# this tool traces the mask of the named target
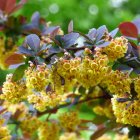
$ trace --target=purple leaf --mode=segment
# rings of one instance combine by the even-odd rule
[[[59,47],[55,47],[51,46],[49,49],[49,52],[50,54],[55,53],[60,53],[61,51]]]
[[[57,27],[54,31],[53,29],[53,32],[51,32],[50,36],[54,38],[58,33],[58,32],[60,28],[61,27]]]
[[[38,51],[40,52],[48,48],[50,48],[51,45],[48,45],[44,44],[40,47],[42,48]]]
[[[65,48],[67,48],[73,45],[75,45],[75,43],[79,36],[79,33],[70,33],[65,35],[62,37],[63,43],[64,41]]]
[[[93,29],[90,29],[87,35],[91,40],[94,40],[96,35],[97,31],[95,28],[91,28]]]
[[[29,30],[37,28],[38,27],[34,24],[26,24],[28,25],[24,25],[22,26],[23,30]]]
[[[61,27],[58,26],[54,26],[46,28],[45,29],[43,32],[43,35],[47,35],[50,34],[59,28]]]
[[[134,56],[139,57],[139,55],[138,50],[133,47],[132,48],[132,52]]]
[[[138,33],[139,35],[140,33],[140,18],[138,18],[132,21],[135,25],[137,27]]]
[[[110,44],[109,40],[108,42],[105,42],[101,44],[97,45],[96,46],[96,47],[101,48],[106,47]]]
[[[100,27],[97,29],[96,41],[98,42],[101,38],[102,38],[104,34],[107,30],[106,26],[104,25]]]
[[[77,57],[81,56],[83,54],[84,50],[79,50],[81,51],[77,51],[74,55]]]
[[[130,43],[128,43],[127,55],[128,53],[129,55],[132,51],[132,47]]]
[[[21,54],[25,54],[29,56],[30,56],[34,55],[33,51],[29,50],[26,48],[22,46],[21,45],[18,49],[18,52],[16,53]]]
[[[130,101],[130,99],[128,98],[117,98],[116,100],[119,102],[123,102]]]
[[[68,26],[68,33],[74,32],[73,31],[73,20],[71,20]]]
[[[3,119],[4,117],[5,120],[4,124],[6,125],[12,114],[11,112],[7,112],[1,115]]]
[[[26,38],[26,41],[29,46],[32,50],[37,51],[35,52],[39,51],[40,47],[40,38],[35,34],[30,34],[32,35],[28,35]]]
[[[31,20],[32,24],[36,26],[39,26],[40,14],[38,11],[36,12],[32,15]]]
[[[119,28],[117,28],[115,29],[108,34],[113,38],[114,38],[119,30]]]

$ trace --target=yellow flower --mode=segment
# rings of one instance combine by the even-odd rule
[[[47,122],[45,122],[39,127],[38,132],[39,140],[58,140],[59,138],[59,129],[60,129],[58,125],[55,123],[48,124],[50,123]]]
[[[124,96],[125,94],[129,94],[130,96],[130,85],[132,81],[128,74],[127,73],[123,73],[123,72],[117,70],[115,71],[112,70],[112,71],[107,74],[105,78],[102,82],[101,85],[105,87],[107,87],[108,91],[113,94]]]
[[[0,127],[0,140],[11,140],[10,132],[9,132],[8,128],[3,126],[4,127]]]
[[[137,93],[137,97],[140,98],[140,76],[135,79],[134,80],[134,88]]]
[[[83,139],[78,136],[77,135],[75,132],[71,132],[71,133],[66,132],[60,136],[59,140],[85,140]]]
[[[54,107],[58,105],[63,103],[66,99],[65,95],[61,95],[54,93],[56,92],[51,92],[45,93],[45,91],[43,91],[39,94],[39,93],[37,94],[33,94],[28,96],[28,99],[29,103],[33,103],[35,108],[41,112],[45,111],[47,107]]]
[[[114,61],[120,58],[124,57],[125,53],[126,53],[128,48],[127,43],[128,45],[128,40],[122,36],[120,37],[116,37],[116,38],[111,40],[110,44],[106,47],[101,50],[106,53],[110,61]]]
[[[42,123],[37,117],[33,116],[26,116],[28,117],[24,118],[25,119],[21,121],[20,126],[20,127],[24,133],[27,133],[31,135],[36,131],[37,131],[37,130],[40,126]]]
[[[100,54],[100,56],[99,54],[97,58],[97,55],[94,59],[88,58],[90,57],[85,57],[78,68],[77,69],[76,78],[79,84],[80,84],[86,88],[93,87],[93,86],[97,86],[104,78],[108,70],[108,65],[107,67],[108,61],[108,59],[106,55],[104,55]]]
[[[112,98],[112,105],[114,113],[114,114],[116,117],[116,121],[120,123],[127,124],[129,124],[133,126],[140,127],[140,121],[139,117],[140,111],[139,103],[140,105],[140,100],[129,101],[123,102],[118,102],[117,100],[118,96],[114,96],[114,98]]]
[[[77,129],[77,127],[80,123],[80,119],[78,117],[78,113],[74,111],[70,112],[67,112],[63,114],[60,115],[59,118],[60,123],[63,128],[69,131],[73,131]]]
[[[40,91],[44,90],[45,87],[48,83],[48,70],[45,64],[41,65],[38,65],[37,68],[34,68],[34,66],[30,66],[25,72],[26,82],[26,86],[30,89],[34,89],[38,91]]]
[[[21,101],[26,99],[28,95],[28,92],[27,92],[25,83],[22,81],[13,82],[12,79],[13,74],[12,76],[12,74],[8,74],[6,78],[6,82],[4,82],[2,90],[3,94],[0,95],[0,98],[4,100],[6,100],[12,103],[17,103]]]

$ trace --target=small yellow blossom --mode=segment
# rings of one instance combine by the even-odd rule
[[[110,43],[107,47],[103,48],[103,50],[102,51],[106,53],[110,61],[114,61],[120,58],[124,57],[125,53],[126,53],[128,48],[127,43],[128,45],[128,40],[122,36],[121,37],[117,37],[114,39],[112,39]]]
[[[78,113],[74,111],[70,112],[67,112],[63,114],[60,115],[59,118],[61,126],[65,129],[69,131],[77,130],[76,129],[77,127],[80,123],[80,119],[78,117]]]

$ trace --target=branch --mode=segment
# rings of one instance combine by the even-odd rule
[[[72,104],[74,105],[80,104],[91,101],[97,99],[101,99],[102,98],[106,99],[110,99],[110,96],[106,95],[101,95],[103,96],[93,97],[94,98],[89,97],[85,99],[83,99],[78,102],[76,102],[73,104],[73,102],[71,102],[58,106],[55,107],[51,109],[49,109],[44,112],[37,112],[37,115],[38,117],[43,115],[47,113],[53,113],[57,112],[58,109],[66,107]]]

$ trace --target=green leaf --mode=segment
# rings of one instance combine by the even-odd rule
[[[104,123],[106,120],[107,122],[107,118],[108,117],[102,116],[97,115],[93,120],[92,122],[97,125]]]
[[[13,75],[13,76],[12,80],[16,82],[17,81],[19,80],[23,77],[24,73],[25,69],[26,71],[27,65],[23,64],[25,65],[20,65],[15,71]]]
[[[85,94],[86,90],[87,89],[82,86],[80,86],[78,90],[80,92],[78,93]]]

